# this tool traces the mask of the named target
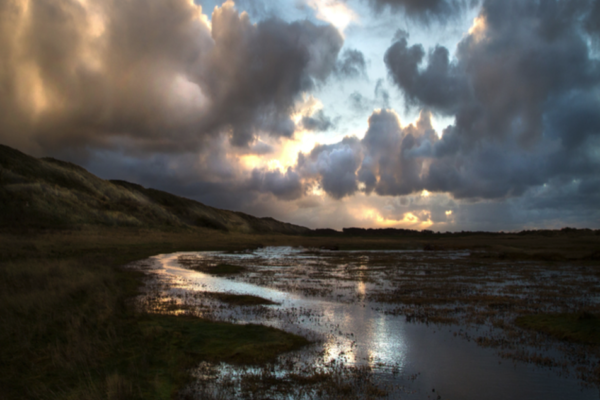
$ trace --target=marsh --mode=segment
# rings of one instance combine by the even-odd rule
[[[519,326],[514,319],[537,313],[570,313],[598,307],[599,279],[593,270],[582,265],[576,268],[570,263],[544,263],[537,261],[491,260],[479,253],[465,250],[441,251],[406,250],[332,251],[299,247],[267,247],[241,252],[184,252],[160,255],[129,265],[147,272],[145,290],[137,299],[138,306],[150,312],[193,316],[211,320],[270,326],[307,338],[312,344],[280,356],[273,363],[237,366],[229,363],[201,363],[193,371],[196,380],[182,391],[189,398],[202,398],[232,395],[251,398],[310,398],[318,395],[335,398],[345,392],[358,398],[399,398],[524,399],[597,398],[596,369],[599,354],[594,346],[584,342],[566,341]],[[224,276],[210,271],[221,265],[236,266],[237,273]],[[247,303],[231,301],[237,297],[256,299]]]

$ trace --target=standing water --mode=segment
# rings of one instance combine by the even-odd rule
[[[268,247],[244,253],[200,252],[159,255],[139,263],[152,278],[141,301],[147,303],[151,297],[154,304],[169,304],[172,313],[190,313],[204,318],[241,323],[255,323],[271,326],[309,338],[314,344],[305,349],[281,356],[279,364],[268,367],[270,376],[289,383],[289,377],[307,374],[302,383],[315,382],[314,377],[329,375],[332,379],[369,380],[368,388],[358,388],[352,394],[360,398],[461,399],[597,399],[598,390],[577,380],[570,366],[542,365],[504,356],[498,348],[482,346],[482,337],[499,337],[497,325],[486,322],[472,323],[477,307],[457,307],[455,302],[437,302],[434,309],[406,306],[405,294],[424,289],[414,283],[441,277],[435,284],[452,280],[452,285],[466,285],[478,295],[484,288],[488,294],[500,295],[499,291],[522,283],[523,277],[508,274],[499,267],[482,273],[453,272],[452,279],[441,273],[450,269],[457,271],[470,259],[468,253],[454,252],[433,255],[420,251],[364,251],[334,252],[282,247]],[[186,390],[189,397],[205,398],[209,393],[217,397],[224,386],[238,397],[244,397],[243,378],[251,375],[258,379],[265,376],[265,369],[258,367],[236,367],[224,364],[214,365],[203,363],[195,373],[199,381]],[[276,304],[252,306],[232,306],[221,302],[215,293],[258,296]],[[286,387],[284,391],[265,388],[264,398],[318,398],[320,392],[304,392],[298,387]],[[243,267],[242,272],[234,275],[216,276],[203,272],[219,264]],[[542,350],[561,361],[567,357],[551,345]],[[494,279],[495,273],[505,275],[506,279]],[[494,319],[504,315],[495,312]]]

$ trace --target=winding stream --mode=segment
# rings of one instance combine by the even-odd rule
[[[322,252],[309,252],[302,249],[282,247],[258,249],[252,252],[237,254],[216,252],[178,253],[155,256],[138,264],[152,277],[147,294],[157,295],[150,287],[160,287],[160,300],[187,306],[185,310],[201,317],[241,323],[260,323],[303,335],[318,342],[309,349],[300,351],[294,357],[308,363],[331,364],[333,360],[352,366],[368,366],[390,389],[388,398],[431,399],[598,399],[598,389],[583,386],[572,376],[563,376],[555,371],[520,362],[500,358],[495,350],[478,346],[475,342],[465,339],[472,330],[456,325],[441,325],[407,322],[405,316],[390,313],[392,306],[367,299],[370,291],[391,289],[395,285],[384,280],[361,279],[362,260],[370,255],[365,252],[343,252],[343,261],[326,277],[299,277],[298,272],[306,268],[317,270],[324,262]],[[248,272],[234,277],[217,277],[189,269],[179,262],[181,256],[212,264],[223,262],[246,265]],[[276,305],[247,307],[227,306],[201,296],[202,292],[222,292],[254,295],[273,301]],[[392,256],[412,257],[411,252],[386,252]],[[344,279],[344,271],[350,271],[355,279]],[[449,258],[459,259],[466,254],[454,253]],[[232,372],[232,367],[221,366],[222,370]],[[320,355],[319,362],[314,358],[316,353]],[[420,252],[413,252],[415,257],[419,258]]]

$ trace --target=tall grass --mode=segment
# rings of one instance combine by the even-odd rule
[[[148,334],[148,325],[169,324],[173,336],[184,338],[195,333],[187,330],[188,321],[181,326],[166,320],[157,321],[155,317],[138,313],[129,306],[129,299],[136,294],[141,283],[141,274],[121,268],[124,263],[163,252],[209,248],[233,249],[253,245],[252,240],[230,242],[212,231],[197,230],[185,233],[107,229],[21,234],[0,234],[0,368],[0,399],[123,399],[128,398],[169,399],[187,377],[185,372],[190,363],[197,361],[171,340],[170,336]],[[244,332],[221,345],[232,349]],[[202,331],[212,332],[205,326]]]

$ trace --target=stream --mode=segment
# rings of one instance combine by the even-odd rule
[[[308,348],[282,357],[281,366],[273,367],[273,374],[284,377],[287,368],[298,369],[309,366],[324,371],[328,368],[364,368],[376,384],[386,388],[384,398],[431,399],[598,399],[598,388],[582,385],[572,374],[500,357],[496,350],[479,346],[467,338],[477,336],[478,327],[465,327],[459,324],[431,324],[408,322],[404,315],[393,313],[394,305],[370,300],[370,292],[392,290],[396,284],[382,272],[377,279],[363,271],[377,268],[364,261],[385,253],[385,258],[406,257],[420,261],[421,251],[374,252],[327,252],[285,247],[267,247],[244,253],[202,252],[159,255],[137,263],[150,277],[145,296],[159,296],[161,302],[185,306],[173,313],[191,313],[200,317],[230,322],[263,324],[305,336],[316,343]],[[244,374],[265,373],[251,368],[233,367],[225,364],[207,367],[204,363],[195,373],[199,381],[213,382],[212,391],[216,393],[226,378],[234,381]],[[182,258],[205,264],[227,263],[246,266],[247,272],[239,275],[220,277],[193,270],[181,262]],[[203,296],[202,292],[212,292],[255,295],[278,304],[255,306],[231,306]],[[281,395],[270,393],[268,398],[310,398],[310,395]],[[448,259],[459,260],[468,254],[458,252],[448,255]],[[327,275],[318,275],[325,269]]]

